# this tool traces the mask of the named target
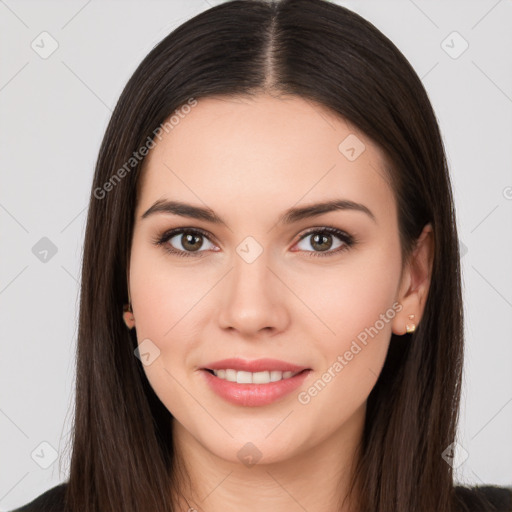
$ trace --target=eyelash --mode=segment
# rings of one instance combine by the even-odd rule
[[[313,234],[329,234],[337,236],[344,244],[335,250],[329,251],[305,251],[310,257],[326,257],[335,255],[347,250],[357,243],[357,239],[352,235],[350,235],[336,228],[326,226],[321,228],[314,228],[308,231],[299,238],[298,243],[307,237]],[[191,234],[200,235],[206,238],[211,242],[210,238],[206,232],[197,228],[177,228],[166,232],[162,235],[157,236],[153,241],[156,246],[162,246],[165,251],[171,254],[181,257],[203,257],[199,254],[207,251],[197,251],[197,253],[178,250],[171,247],[167,242],[176,235],[186,233]]]

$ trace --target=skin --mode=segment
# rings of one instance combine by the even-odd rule
[[[364,424],[366,402],[385,361],[391,334],[404,334],[411,313],[419,325],[428,291],[432,266],[433,236],[430,225],[426,225],[412,259],[402,270],[396,201],[385,174],[383,153],[369,138],[322,106],[296,96],[278,97],[262,94],[255,97],[204,97],[149,153],[145,161],[136,211],[128,277],[138,343],[148,338],[161,353],[144,371],[157,395],[173,416],[174,443],[191,477],[192,489],[183,488],[191,507],[211,512],[229,510],[318,511],[334,511],[339,498],[344,496]],[[280,359],[313,369],[300,389],[269,405],[250,408],[228,403],[211,391],[199,369],[209,362],[230,357]],[[279,215],[287,209],[338,197],[362,203],[374,213],[375,221],[359,210],[337,210],[288,225],[276,224]],[[151,241],[168,230],[177,227],[202,229],[211,235],[198,240],[200,256],[184,257],[170,254]],[[219,225],[160,212],[141,220],[141,215],[158,200],[166,198],[210,208],[227,222]],[[329,256],[308,256],[322,251],[313,242],[314,233],[299,242],[306,229],[332,226],[357,237],[357,244]],[[361,350],[338,373],[332,371],[333,363],[350,348],[356,337],[390,310],[395,313]],[[264,252],[249,264],[235,250],[248,235],[257,240]],[[352,162],[337,147],[349,134],[356,134],[366,149]],[[297,394],[308,389],[330,368],[334,378],[306,404],[300,403]],[[238,459],[237,452],[250,441],[262,454],[257,464],[248,468]],[[181,234],[166,243],[178,250],[188,248]],[[333,252],[343,241],[327,234]],[[341,510],[358,510],[348,500]],[[189,509],[187,503],[179,502],[180,511]]]

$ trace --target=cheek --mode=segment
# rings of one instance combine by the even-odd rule
[[[130,284],[132,303],[135,319],[138,344],[146,343],[150,351],[157,355],[149,365],[144,365],[144,370],[149,382],[159,398],[173,414],[187,408],[186,395],[179,384],[189,378],[187,372],[191,366],[192,356],[196,353],[201,339],[202,321],[210,317],[203,311],[208,303],[204,296],[216,281],[215,276],[207,275],[204,271],[194,270],[189,263],[187,268],[175,259],[171,261],[162,249],[161,253],[152,247],[142,247],[139,242],[132,249],[130,271]]]
[[[392,331],[392,321],[402,307],[395,301],[397,284],[400,274],[400,256],[395,247],[382,245],[377,246],[350,259],[335,272],[331,271],[328,281],[319,274],[309,283],[317,286],[309,288],[316,291],[311,297],[311,302],[327,330],[317,321],[318,326],[317,333],[321,330],[324,334],[315,336],[317,350],[321,354],[322,366],[319,373],[328,372],[322,380],[329,383],[333,393],[326,393],[324,398],[342,396],[347,390],[355,402],[365,399],[371,390],[384,364]]]
[[[387,245],[377,240],[371,245],[349,255],[336,267],[314,269],[296,276],[297,282],[301,283],[299,289],[299,296],[304,298],[311,310],[317,313],[319,318],[327,329],[321,329],[326,334],[321,337],[327,340],[324,351],[332,356],[333,350],[341,350],[362,332],[376,324],[379,331],[383,331],[384,337],[391,333],[391,323],[385,321],[392,319],[396,313],[393,309],[389,311],[395,300],[401,265],[399,250],[392,244]],[[323,324],[317,320],[320,330]],[[385,316],[383,325],[381,314]]]
[[[192,267],[184,268],[177,259],[171,260],[165,253],[163,249],[156,249],[152,247],[143,247],[141,242],[135,242],[132,249],[130,271],[130,284],[133,309],[136,320],[136,326],[138,337],[145,337],[154,338],[162,343],[171,339],[173,334],[178,331],[182,324],[187,323],[187,313],[198,307],[202,297],[208,289],[208,278],[203,272],[195,271]]]
[[[137,339],[141,353],[149,353],[149,360],[142,367],[151,386],[161,401],[173,415],[179,415],[190,406],[179,383],[186,381],[185,362],[195,335],[187,324],[187,313],[199,299],[201,291],[190,279],[194,274],[189,272],[184,272],[169,262],[165,254],[150,246],[146,247],[135,238],[130,259],[130,291],[135,319]]]

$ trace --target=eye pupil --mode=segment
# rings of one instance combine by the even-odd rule
[[[329,250],[332,245],[332,238],[330,235],[322,234],[315,234],[312,238],[312,240],[311,245],[316,249],[318,249],[322,251],[325,250]],[[328,243],[327,248],[325,245],[322,247],[316,247],[322,242],[326,243],[326,241],[331,243]]]
[[[184,248],[187,250],[195,251],[201,247],[202,240],[201,239],[201,235],[197,235],[192,233],[187,233],[182,235],[182,240],[185,240],[184,244],[182,241],[182,243]],[[196,243],[191,242],[195,239]]]

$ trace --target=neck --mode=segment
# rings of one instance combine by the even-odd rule
[[[201,444],[179,423],[173,419],[173,435],[176,457],[189,480],[187,485],[183,479],[178,485],[181,496],[176,498],[174,511],[218,512],[228,510],[260,511],[263,507],[275,512],[313,510],[317,512],[357,512],[356,500],[348,495],[350,483],[364,426],[365,404],[343,426],[326,439],[309,450],[298,453],[285,460],[267,464],[256,464],[250,467],[218,457]]]

